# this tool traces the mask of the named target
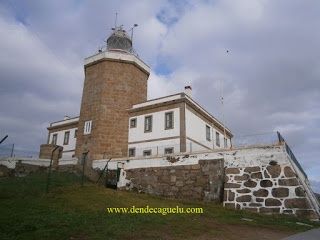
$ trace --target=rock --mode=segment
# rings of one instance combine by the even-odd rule
[[[262,173],[260,172],[255,172],[257,173],[252,173],[251,176],[252,179],[262,179]]]
[[[237,197],[236,200],[238,202],[250,202],[252,197],[250,196],[252,195],[242,195],[244,196]]]
[[[241,171],[237,168],[228,168],[225,170],[225,174],[239,174],[240,172]]]
[[[319,219],[316,213],[312,210],[296,210],[296,213],[297,217],[302,218],[306,218],[312,220],[317,220]]]
[[[251,172],[256,172],[260,171],[260,167],[256,166],[254,167],[246,167],[244,170],[244,172],[253,173]]]
[[[227,188],[240,188],[241,185],[240,184],[232,183],[225,183],[224,187]]]
[[[255,207],[259,207],[263,205],[260,203],[250,203],[249,206]]]
[[[265,200],[262,198],[256,198],[256,202],[263,202]]]
[[[258,208],[250,207],[246,207],[242,209],[244,209],[244,210],[252,212],[258,212]]]
[[[272,176],[270,177],[275,178],[279,177],[280,173],[281,173],[281,169],[280,165],[270,165],[267,167],[268,173]]]
[[[295,187],[295,192],[296,196],[301,197],[305,197],[305,192],[303,188],[301,187],[297,187],[296,189]]]
[[[269,198],[265,200],[265,205],[268,206],[280,206],[282,205],[281,201],[280,201],[277,199],[271,198]]]
[[[306,199],[307,198],[296,198],[292,199],[286,199],[284,203],[286,208],[295,208],[304,209],[309,208],[309,205]]]
[[[264,189],[260,189],[258,190],[253,192],[253,195],[257,197],[267,197],[269,193],[268,190]]]
[[[242,189],[237,190],[238,193],[249,193],[252,191],[250,189],[246,188]]]
[[[229,201],[234,201],[235,195],[235,193],[231,191],[229,191],[228,198]]]
[[[260,181],[260,186],[263,187],[272,187],[273,185],[273,183],[269,180],[264,180]]]
[[[176,176],[172,175],[170,178],[171,183],[172,182],[176,182]]]
[[[284,173],[286,177],[296,177],[296,175],[294,171],[293,171],[291,167],[287,166],[284,168]]]
[[[270,176],[267,172],[267,170],[264,170],[264,178],[270,178]]]
[[[260,208],[259,211],[260,213],[269,214],[276,214],[280,213],[280,208]]]
[[[245,182],[244,185],[245,186],[251,188],[253,188],[257,186],[257,183],[255,181],[249,180]]]
[[[295,178],[292,178],[288,179],[279,179],[278,183],[279,183],[280,186],[295,186],[299,185],[299,183],[297,179]]]
[[[283,188],[279,187],[281,188],[273,188],[272,191],[272,196],[275,197],[279,198],[288,197],[289,195],[289,189],[287,188]]]
[[[239,181],[244,181],[249,179],[249,175],[248,174],[244,174],[240,176],[236,176],[235,175],[234,180]]]
[[[224,207],[225,206],[227,208],[231,209],[235,209],[235,203],[225,203]]]

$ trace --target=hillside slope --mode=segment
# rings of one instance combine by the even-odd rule
[[[117,191],[87,183],[82,188],[79,184],[80,180],[77,176],[70,174],[54,173],[52,179],[51,193],[45,195],[46,183],[46,174],[33,175],[23,178],[0,178],[0,239],[232,239],[258,239],[280,239],[293,233],[310,229],[310,227],[295,224],[298,219],[275,216],[262,216],[257,214],[240,211],[229,210],[211,203],[191,202],[172,200],[141,194]],[[178,206],[183,208],[194,207],[203,208],[204,214],[141,214],[107,213],[106,208],[111,207],[133,207],[174,207]],[[305,222],[317,227],[314,223]]]

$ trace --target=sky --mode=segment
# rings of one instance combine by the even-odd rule
[[[165,0],[161,1],[137,0],[110,1],[60,0],[50,1],[32,0],[21,1],[15,0],[0,2],[0,138],[8,133],[7,145],[14,143],[16,148],[38,151],[39,145],[46,142],[47,134],[46,128],[50,122],[62,119],[65,115],[72,116],[79,116],[84,75],[83,68],[84,58],[95,54],[110,34],[115,22],[115,12],[119,13],[116,21],[128,30],[135,24],[140,25],[134,30],[133,41],[134,47],[140,58],[152,68],[148,83],[148,99],[155,98],[183,91],[185,85],[191,85],[193,89],[193,98],[231,129],[236,139],[270,139],[276,130],[281,132],[306,172],[315,191],[320,192],[320,44],[320,1],[304,0],[183,0],[177,1]],[[222,92],[224,97],[224,108],[220,101]],[[251,137],[242,136],[255,135]]]

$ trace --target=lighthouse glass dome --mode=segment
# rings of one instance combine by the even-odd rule
[[[129,52],[133,51],[132,50],[132,42],[130,38],[127,34],[125,30],[124,31],[121,27],[116,29],[115,29],[108,39],[107,40],[107,50],[121,50]]]

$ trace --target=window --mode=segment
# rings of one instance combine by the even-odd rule
[[[52,138],[52,142],[51,143],[55,145],[57,144],[57,134],[53,134]]]
[[[91,132],[92,125],[92,121],[86,121],[84,125],[84,132],[85,136],[86,134],[90,134]]]
[[[168,112],[166,113],[165,114],[165,129],[173,129],[173,112]]]
[[[64,145],[68,145],[69,143],[69,141],[70,131],[66,131],[64,135],[64,142],[63,143]]]
[[[219,148],[220,146],[220,135],[217,131],[216,133],[216,144]]]
[[[145,118],[144,131],[147,132],[151,132],[152,130],[152,116],[146,116]]]
[[[143,152],[143,156],[151,156],[151,150],[144,150]]]
[[[129,157],[134,157],[135,155],[135,148],[129,148]]]
[[[211,131],[210,126],[206,125],[206,139],[207,141],[211,141]]]
[[[224,138],[224,148],[227,148],[227,138]]]
[[[164,154],[173,154],[174,150],[174,148],[172,147],[170,148],[165,148],[164,150]]]
[[[76,129],[74,133],[74,138],[78,138],[77,137],[78,130]]]
[[[131,120],[130,118],[130,128],[135,128],[137,125],[137,119],[136,118],[132,118]]]

